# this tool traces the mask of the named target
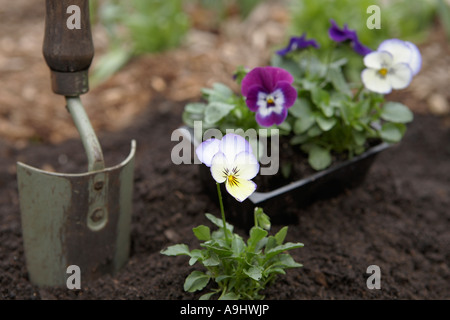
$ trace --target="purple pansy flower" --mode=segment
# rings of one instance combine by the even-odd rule
[[[306,33],[305,33],[300,37],[291,37],[289,43],[287,47],[276,52],[279,55],[284,56],[290,52],[306,48],[310,46],[317,48],[319,48],[319,45],[314,39],[306,40]]]
[[[242,94],[246,99],[246,103],[250,110],[256,113],[256,121],[262,126],[269,127],[275,124],[280,124],[287,118],[287,108],[291,107],[295,102],[297,98],[297,90],[291,85],[294,80],[293,76],[285,70],[280,68],[268,66],[269,67],[259,67],[255,68],[246,75],[242,81]]]
[[[369,53],[373,51],[365,46],[361,44],[359,40],[355,30],[349,30],[347,24],[345,24],[343,29],[339,28],[337,24],[334,20],[330,20],[332,25],[329,30],[329,36],[333,41],[338,42],[350,41],[354,51],[363,56],[367,55]]]

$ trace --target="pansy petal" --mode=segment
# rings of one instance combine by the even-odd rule
[[[284,97],[284,107],[287,108],[291,107],[295,102],[298,96],[297,91],[291,84],[285,81],[280,81],[277,85],[276,90],[280,89],[281,90]]]
[[[219,150],[220,140],[212,138],[205,141],[200,144],[196,149],[196,154],[199,160],[207,166],[210,167],[211,165],[212,160],[214,156]]]
[[[408,65],[401,63],[403,64],[398,64],[394,66],[390,69],[388,74],[387,76],[392,88],[397,90],[406,88],[410,83],[412,79],[413,76],[412,71]]]
[[[253,69],[246,75],[242,81],[241,85],[241,89],[243,96],[247,96],[249,91],[252,86],[257,85],[261,86],[263,89],[263,91],[268,93],[273,92],[276,85],[278,81],[286,81],[292,83],[294,79],[290,73],[283,69],[276,67],[267,66],[269,67],[258,67]]]
[[[250,71],[243,79],[241,85],[241,89],[243,96],[247,96],[249,91],[252,86],[257,85],[263,88],[264,92],[272,92],[274,84],[273,80],[270,75],[265,69],[269,67],[257,67]]]
[[[294,78],[293,77],[289,72],[281,68],[268,66],[270,67],[268,67],[265,68],[267,72],[269,72],[275,83],[277,83],[280,81],[285,81],[291,84],[292,83],[294,82]]]
[[[211,167],[210,171],[211,171],[212,176],[216,182],[221,183],[225,182],[226,178],[227,177],[226,172],[228,172],[230,166],[226,156],[222,152],[218,152],[213,158]]]
[[[246,152],[240,152],[235,158],[233,162],[232,166],[237,168],[238,170],[237,176],[242,179],[249,180],[253,178],[258,174],[259,170],[259,164],[254,154]]]
[[[415,75],[420,71],[422,63],[422,60],[420,52],[418,48],[415,44],[405,41],[406,45],[411,49],[411,58],[409,64],[410,67],[413,73],[413,75]]]
[[[255,191],[257,186],[256,185],[253,181],[249,180],[241,179],[237,179],[233,183],[229,183],[228,179],[226,182],[226,188],[229,194],[233,196],[237,201],[242,202],[246,199]]]
[[[279,125],[280,124],[286,119],[287,115],[287,109],[285,108],[279,108],[282,109],[278,112],[275,111],[263,113],[259,110],[256,114],[256,120],[260,125],[265,127],[269,127],[275,124]]]
[[[287,47],[276,52],[279,55],[284,56],[290,52],[298,50],[304,49],[310,46],[317,48],[319,48],[319,45],[314,39],[306,40],[306,33],[305,33],[300,37],[291,37],[289,43]]]
[[[357,36],[355,36],[355,38],[352,43],[352,46],[355,52],[363,56],[365,56],[373,51],[369,48],[361,44]]]
[[[329,35],[332,40],[336,42],[342,42],[348,40],[353,40],[355,33],[354,31],[347,29],[349,28],[345,25],[343,29],[340,28],[334,20],[329,20],[332,25],[329,30]]]
[[[390,53],[393,57],[393,64],[402,63],[410,63],[412,56],[412,51],[410,47],[405,43],[407,42],[397,39],[390,39],[382,42],[379,46],[377,50],[380,51],[385,51]]]
[[[255,112],[259,109],[258,102],[260,94],[260,93],[264,93],[262,87],[258,85],[255,85],[250,87],[246,97],[246,104],[251,111]]]
[[[235,159],[236,155],[242,152],[246,152],[253,153],[250,143],[246,139],[239,135],[235,134],[227,134],[222,138],[219,149],[226,157],[230,163]]]
[[[390,83],[387,78],[384,78],[380,76],[378,70],[369,68],[362,71],[361,78],[364,85],[368,90],[382,94],[387,94],[391,92],[392,88]]]
[[[261,68],[255,68],[248,72],[242,80],[241,85],[241,91],[243,96],[247,97],[249,91],[251,87],[256,86],[261,86],[259,74],[259,69]]]
[[[388,67],[392,64],[393,58],[391,54],[385,51],[377,51],[369,53],[365,56],[363,60],[366,67],[374,69],[379,70],[384,67]]]

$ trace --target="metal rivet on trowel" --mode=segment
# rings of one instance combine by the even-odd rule
[[[106,225],[107,221],[107,215],[104,209],[102,208],[95,208],[88,216],[88,226],[92,231],[96,231],[100,230]]]
[[[134,161],[136,145],[135,140],[131,141],[131,151],[124,161],[114,167],[106,168],[101,147],[80,99],[80,95],[88,92],[88,70],[94,54],[90,25],[89,0],[46,0],[46,16],[44,46],[43,51],[46,63],[50,67],[52,88],[54,93],[65,96],[67,108],[79,133],[88,161],[88,172],[79,174],[55,173],[44,171],[19,162],[17,168],[23,240],[28,273],[31,283],[41,286],[65,286],[67,278],[67,265],[75,265],[80,268],[83,281],[93,280],[104,274],[118,271],[127,262],[129,255]]]

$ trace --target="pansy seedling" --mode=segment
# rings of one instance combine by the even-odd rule
[[[380,44],[378,50],[369,54],[364,57],[364,63],[367,68],[362,71],[361,78],[364,85],[368,90],[382,94],[389,94],[393,89],[397,90],[406,88],[410,83],[414,75],[418,73],[421,67],[421,59],[420,52],[414,44],[396,39],[389,39]]]
[[[209,139],[205,141],[197,147],[196,152],[197,156],[201,162],[210,167],[212,176],[217,183],[225,183],[226,189],[237,201],[241,202],[248,198],[256,189],[256,184],[251,180],[256,176],[259,171],[259,164],[253,152],[249,142],[244,138],[236,134],[227,134],[221,140],[215,139]]]
[[[252,70],[246,75],[242,81],[242,93],[245,98],[246,104],[251,111],[256,112],[256,121],[262,126],[269,127],[275,124],[279,125],[286,119],[288,112],[287,110],[294,104],[297,98],[297,90],[291,85],[294,80],[293,76],[288,72],[282,68],[267,66],[269,67],[257,67]]]
[[[215,295],[219,295],[218,299],[242,299],[251,300],[264,298],[260,291],[275,280],[279,274],[285,274],[285,269],[303,267],[300,263],[295,262],[287,251],[303,247],[302,243],[284,242],[288,227],[281,228],[274,236],[269,236],[269,231],[271,226],[269,216],[265,214],[262,208],[255,208],[254,215],[254,226],[250,229],[247,241],[233,231],[234,227],[226,222],[224,207],[220,189],[220,183],[225,183],[227,191],[241,203],[256,190],[256,185],[251,179],[255,177],[259,170],[259,164],[248,141],[239,135],[229,133],[221,139],[209,139],[200,144],[196,150],[197,157],[206,165],[210,167],[212,176],[216,182],[221,213],[222,221],[211,214],[207,213],[206,217],[219,229],[212,232],[208,226],[202,225],[193,228],[194,235],[202,242],[199,249],[190,250],[186,244],[175,244],[160,252],[165,255],[170,256],[186,255],[190,257],[189,266],[199,262],[206,268],[206,272],[195,270],[185,278],[184,291],[193,292],[204,289],[213,278],[218,287],[201,296],[201,300],[209,299]]]

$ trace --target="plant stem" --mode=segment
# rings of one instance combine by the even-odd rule
[[[358,101],[359,96],[363,89],[364,89],[364,85],[361,85],[358,89],[358,90],[353,98],[354,103],[355,102]]]
[[[222,197],[220,186],[220,184],[216,182],[217,189],[219,201],[221,213],[223,224],[225,239],[228,244],[229,241],[227,233],[226,222],[224,209]]]

